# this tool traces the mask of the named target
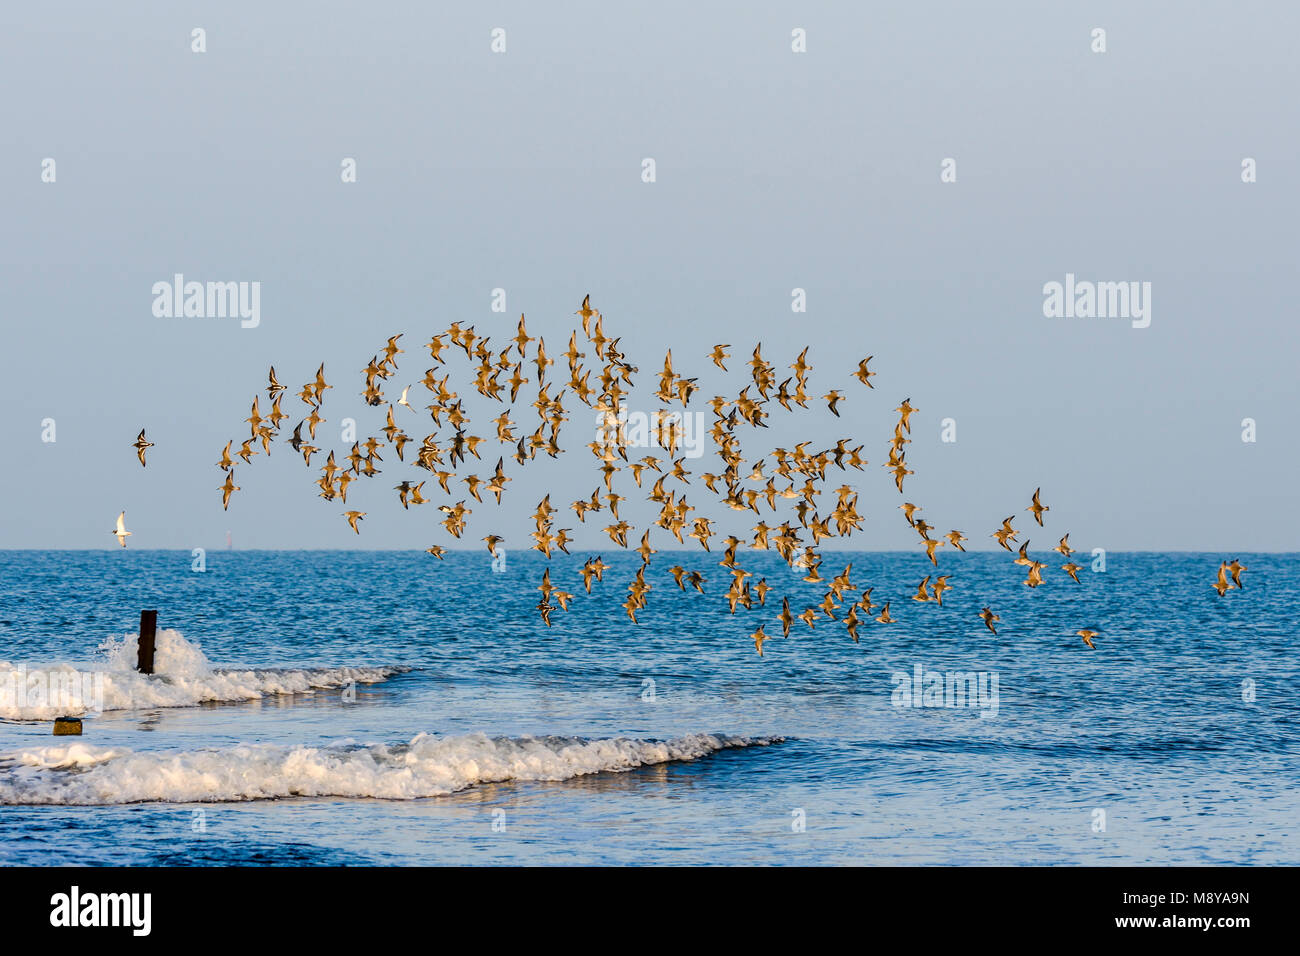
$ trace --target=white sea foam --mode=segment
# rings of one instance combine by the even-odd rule
[[[192,706],[206,702],[235,702],[361,684],[377,683],[410,668],[394,666],[235,670],[215,668],[196,643],[186,640],[178,631],[167,629],[156,635],[155,673],[147,676],[135,671],[139,636],[132,634],[106,641],[99,649],[104,661],[100,668],[83,669],[65,663],[37,669],[0,661],[0,717],[11,719],[48,720],[58,716],[79,716],[93,712]]]
[[[780,739],[695,734],[664,741],[622,738],[590,739],[567,737],[489,737],[483,734],[437,737],[422,733],[402,745],[359,745],[350,741],[324,746],[254,744],[176,752],[146,752],[93,746],[82,742],[33,748],[0,756],[0,805],[96,805],[144,802],[225,802],[309,796],[407,800],[448,794],[482,783],[509,781],[557,781],[600,772],[621,772],[647,765],[695,759],[720,750],[773,743]]]

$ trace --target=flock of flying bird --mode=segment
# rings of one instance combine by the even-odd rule
[[[715,522],[686,501],[691,473],[676,453],[683,442],[683,414],[700,385],[675,371],[671,349],[667,352],[655,396],[664,405],[653,426],[653,443],[668,453],[631,459],[626,422],[619,414],[638,370],[603,329],[603,317],[586,296],[577,312],[584,342],[600,362],[595,386],[574,328],[562,358],[568,363],[568,381],[546,378],[555,361],[542,338],[529,335],[522,315],[513,338],[499,351],[489,348],[489,339],[456,322],[426,343],[432,363],[420,383],[433,398],[426,408],[434,427],[410,453],[411,463],[431,476],[416,483],[406,478],[393,488],[403,509],[430,503],[423,490],[431,480],[451,499],[453,478],[478,503],[487,492],[499,505],[510,479],[501,454],[490,473],[457,475],[457,468],[478,460],[487,438],[469,433],[470,418],[452,383],[447,356],[459,349],[472,364],[472,388],[507,407],[493,422],[496,444],[514,447],[509,456],[522,467],[542,452],[557,459],[567,393],[596,411],[603,424],[588,447],[599,465],[600,485],[568,505],[580,523],[590,514],[608,511],[613,522],[603,529],[614,544],[627,550],[635,529],[618,511],[627,498],[615,491],[614,476],[626,471],[639,490],[655,475],[646,498],[660,509],[654,524],[683,545],[689,537],[710,554]],[[709,401],[715,418],[709,433],[723,467],[697,475],[701,483],[729,509],[759,515],[751,543],[726,535],[719,563],[731,578],[725,597],[730,609],[764,607],[773,586],[740,566],[737,549],[773,550],[808,583],[823,582],[818,544],[828,537],[848,537],[862,525],[857,491],[846,483],[828,492],[820,487],[830,469],[863,471],[867,462],[848,437],[814,453],[806,440],[789,448],[775,447],[746,469],[737,430],[766,428],[774,403],[788,412],[809,407],[807,347],[788,368],[793,374],[778,382],[778,370],[762,356],[761,342],[748,362],[751,380],[733,399],[718,395]],[[408,385],[389,403],[383,387],[398,369],[399,333],[365,366],[362,397],[369,406],[389,405],[382,434],[354,443],[341,464],[329,450],[316,481],[321,498],[346,504],[350,483],[380,474],[381,449],[391,446],[402,463],[415,442],[395,416],[415,413]],[[893,624],[890,600],[875,604],[871,587],[860,589],[851,583],[852,563],[830,579],[822,601],[796,614],[783,596],[777,621],[785,638],[798,620],[811,629],[821,620],[839,622],[856,644],[863,623]],[[237,449],[228,441],[217,464],[226,476],[220,488],[224,509],[241,488],[233,481],[236,464],[269,452],[288,414],[280,407],[287,393],[272,365],[266,390],[271,407],[263,415],[260,394],[254,397],[248,419],[250,432]],[[286,441],[309,468],[321,449],[314,445],[327,385],[323,364],[296,395],[309,410]],[[550,558],[555,550],[568,554],[571,528],[555,528],[557,510],[547,493],[534,512],[533,549]],[[901,495],[911,471],[905,458],[915,406],[902,401],[885,465]],[[957,529],[935,537],[917,505],[906,501],[899,507],[936,569],[940,547],[962,550],[967,537]],[[645,576],[655,552],[647,526],[633,551],[642,558],[622,606],[634,624],[654,586]],[[1027,539],[1014,550],[1019,534],[1011,515],[990,535],[1027,570],[1025,586],[1042,586],[1047,565],[1029,556]],[[537,612],[549,628],[553,611],[566,610],[574,595],[552,584],[548,566],[542,577]],[[530,432],[510,416],[528,373],[535,374],[537,426]],[[449,534],[461,539],[472,509],[462,500],[437,506]],[[943,606],[951,573],[921,580],[911,600]],[[705,593],[705,575],[676,564],[668,570],[679,589]],[[1214,587],[1220,596],[1241,585],[1242,564],[1222,562]],[[588,595],[610,567],[597,555],[582,564],[581,575]],[[1065,559],[1060,569],[1077,584],[1081,566],[1073,562],[1068,532],[1053,549]],[[779,517],[778,499],[793,501],[793,515],[769,526],[761,506]],[[1041,528],[1047,510],[1036,488],[1026,509]],[[730,345],[718,344],[708,356],[725,373]],[[852,374],[867,388],[873,388],[868,355]],[[845,396],[834,388],[821,398],[835,417]],[[142,467],[151,444],[142,429],[133,445]],[[367,512],[353,509],[341,513],[356,534]],[[985,605],[978,615],[993,634],[1000,617]],[[760,657],[769,636],[761,625],[750,636]],[[493,557],[505,538],[493,532],[482,538]],[[128,536],[122,512],[113,531],[124,548]],[[1085,628],[1075,632],[1090,649],[1099,632]],[[441,560],[446,549],[434,544],[427,552]]]

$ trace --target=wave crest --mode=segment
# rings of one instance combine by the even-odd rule
[[[179,632],[169,629],[157,633],[154,675],[136,673],[138,634],[129,634],[100,645],[104,667],[87,671],[64,663],[36,669],[0,661],[0,717],[18,720],[48,720],[60,716],[83,716],[87,713],[190,706],[211,702],[234,702],[380,682],[412,668],[401,666],[383,666],[238,670],[214,668],[197,644],[186,640]]]
[[[0,756],[0,805],[96,805],[147,802],[183,803],[244,801],[296,797],[335,797],[404,800],[445,795],[482,783],[509,781],[557,781],[602,772],[623,772],[647,765],[693,760],[721,750],[778,743],[781,738],[756,738],[696,733],[664,741],[623,738],[592,739],[569,737],[489,737],[483,734],[437,737],[421,733],[407,743],[360,745],[349,741],[323,746],[254,744],[176,752],[138,752],[122,748],[99,748],[82,742],[36,748]]]

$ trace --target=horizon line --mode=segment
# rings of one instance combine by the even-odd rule
[[[204,552],[232,553],[236,552],[255,553],[331,552],[336,553],[427,553],[425,548],[326,548],[231,548],[223,547],[203,547]],[[1107,554],[1254,554],[1300,555],[1300,550],[1243,549],[1102,549]],[[177,547],[169,548],[137,548],[123,549],[111,546],[100,547],[0,548],[0,553],[98,552],[111,553],[128,550],[140,553],[173,552],[191,554],[194,548]],[[923,551],[863,548],[859,549],[822,549],[818,554],[842,553],[891,554],[925,556]],[[612,549],[598,548],[583,548],[570,552],[556,552],[575,558],[578,552],[618,553],[637,554],[636,549],[616,547]],[[677,553],[724,554],[725,548],[712,551],[685,547],[681,548],[657,548],[654,553]],[[945,557],[953,557],[957,554],[1017,554],[999,549],[984,548],[945,553]],[[487,554],[486,547],[445,547],[446,553],[465,554]],[[508,554],[529,554],[535,552],[534,548],[518,549],[502,548]],[[1081,560],[1086,556],[1090,559],[1092,549],[1075,549]],[[1054,548],[1030,549],[1029,553],[1052,553]]]

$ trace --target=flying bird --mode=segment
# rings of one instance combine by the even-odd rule
[[[115,535],[119,544],[124,548],[127,546],[126,538],[133,533],[126,530],[124,519],[125,511],[121,511],[117,519],[115,528],[110,533]]]
[[[146,452],[147,448],[154,447],[154,443],[147,441],[145,434],[145,429],[141,429],[137,438],[133,444],[142,467],[146,466]]]
[[[1025,510],[1032,511],[1034,518],[1039,525],[1043,526],[1042,514],[1051,509],[1041,504],[1040,499],[1040,489],[1036,489],[1032,497],[1031,506]]]
[[[899,412],[901,417],[900,422],[901,426],[910,434],[910,416],[919,410],[910,405],[910,398],[904,400],[900,406],[894,410]]]
[[[942,596],[945,591],[950,589],[954,586],[947,584],[950,575],[943,575],[937,577],[932,589],[935,602],[942,606],[943,602]]]
[[[223,510],[228,510],[229,502],[233,492],[241,490],[239,486],[235,485],[233,481],[233,468],[226,470],[226,479],[224,483],[218,490],[222,491]]]
[[[858,370],[853,373],[863,384],[870,388],[875,388],[868,379],[877,373],[868,370],[868,363],[872,360],[873,356],[869,356],[859,362]]]
[[[1221,598],[1228,589],[1231,589],[1236,586],[1227,580],[1228,568],[1227,562],[1221,562],[1216,581],[1212,586]]]
[[[1010,542],[1015,541],[1018,533],[1011,525],[1014,515],[1005,519],[1001,528],[993,533],[991,536],[996,538],[1001,546],[1006,550],[1011,551]]]
[[[575,314],[581,316],[584,335],[591,339],[590,321],[593,316],[599,318],[600,314],[597,310],[592,309],[590,305],[590,293],[584,297],[581,307]]]

